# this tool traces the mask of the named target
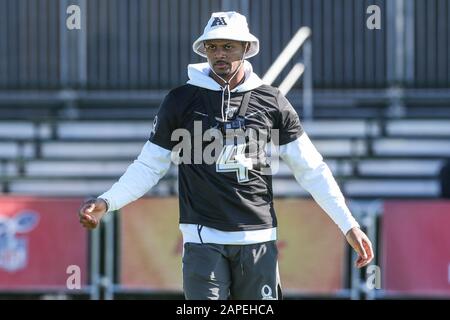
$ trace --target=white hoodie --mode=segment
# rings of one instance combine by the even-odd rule
[[[315,200],[338,226],[344,235],[352,228],[359,226],[346,205],[345,200],[330,170],[319,153],[311,142],[307,134],[303,133],[299,138],[287,144],[280,146],[279,155],[289,166],[298,182],[312,195]],[[161,147],[148,141],[143,148],[140,155],[128,168],[119,180],[106,192],[98,197],[108,200],[109,206],[109,211],[117,210],[142,196],[147,192],[163,177],[170,167],[170,161],[171,151]],[[180,224],[180,229],[183,235],[183,242],[227,244],[239,245],[256,243],[276,240],[277,228],[260,230],[227,232],[204,226],[201,231],[201,239],[199,238],[197,225],[191,224]],[[210,68],[209,63],[188,64],[188,84],[216,91],[223,91],[223,89],[214,79],[209,76]],[[251,65],[248,61],[244,60],[245,81],[230,92],[243,92],[255,89],[263,84],[262,80],[254,73]]]
[[[196,64],[188,64],[188,75],[189,79],[186,83],[196,86],[204,88],[215,91],[222,91],[223,89],[214,79],[209,76],[210,71],[210,67],[209,63],[200,63]],[[244,59],[244,65],[243,65],[245,77],[245,81],[243,83],[231,90],[231,92],[244,92],[255,89],[263,84],[262,80],[253,71],[251,63]]]

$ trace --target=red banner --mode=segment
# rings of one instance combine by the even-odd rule
[[[80,226],[76,213],[83,199],[62,199],[23,197],[0,197],[0,290],[10,289],[51,288],[65,288],[68,277],[79,267],[81,284],[85,284],[88,275],[87,260],[87,232]]]
[[[285,292],[326,293],[334,293],[342,288],[345,263],[345,240],[338,228],[314,201],[293,199],[280,199],[275,201],[276,208],[279,221],[278,233],[279,261],[281,281]],[[172,198],[154,198],[139,200],[123,208],[121,214],[121,285],[130,288],[148,288],[160,290],[172,290],[181,291],[182,287],[181,262],[182,248],[182,238],[178,226],[178,199]]]
[[[450,295],[450,201],[385,201],[382,225],[382,267],[381,272],[384,288],[388,291],[407,294],[424,295]]]

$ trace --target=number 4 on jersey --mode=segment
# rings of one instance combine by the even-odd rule
[[[240,183],[245,182],[249,180],[248,174],[248,170],[253,168],[252,161],[250,158],[245,158],[245,152],[246,144],[240,144],[236,145],[225,145],[220,154],[216,163],[216,172],[236,172],[238,182]]]

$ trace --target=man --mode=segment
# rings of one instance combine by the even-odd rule
[[[185,297],[191,299],[281,299],[281,289],[278,271],[276,240],[277,223],[273,205],[272,180],[268,170],[271,166],[263,147],[250,148],[260,145],[258,134],[266,138],[270,136],[279,147],[279,154],[290,167],[299,183],[308,191],[344,233],[348,242],[360,254],[355,264],[362,268],[373,259],[371,243],[350,213],[343,196],[330,171],[302,128],[297,114],[289,102],[276,88],[263,84],[246,60],[259,52],[259,40],[249,32],[245,17],[235,12],[213,13],[202,35],[193,43],[193,51],[208,59],[208,63],[188,65],[189,83],[169,92],[159,109],[150,138],[137,159],[111,189],[97,198],[83,204],[80,210],[80,221],[86,228],[95,228],[106,211],[116,210],[144,195],[168,171],[173,153],[183,159],[179,164],[180,229],[183,235],[184,248],[183,259],[183,282]],[[209,163],[204,159],[208,146],[204,139],[209,129],[221,146],[211,153],[215,160]],[[186,144],[180,148],[177,137],[188,132],[188,146],[194,146],[194,155]]]

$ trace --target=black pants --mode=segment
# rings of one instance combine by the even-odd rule
[[[248,245],[233,245],[185,243],[183,258],[183,286],[186,299],[193,300],[202,300],[206,299],[217,300],[233,299],[238,300],[282,299],[277,260],[278,252],[275,241],[261,243]]]

